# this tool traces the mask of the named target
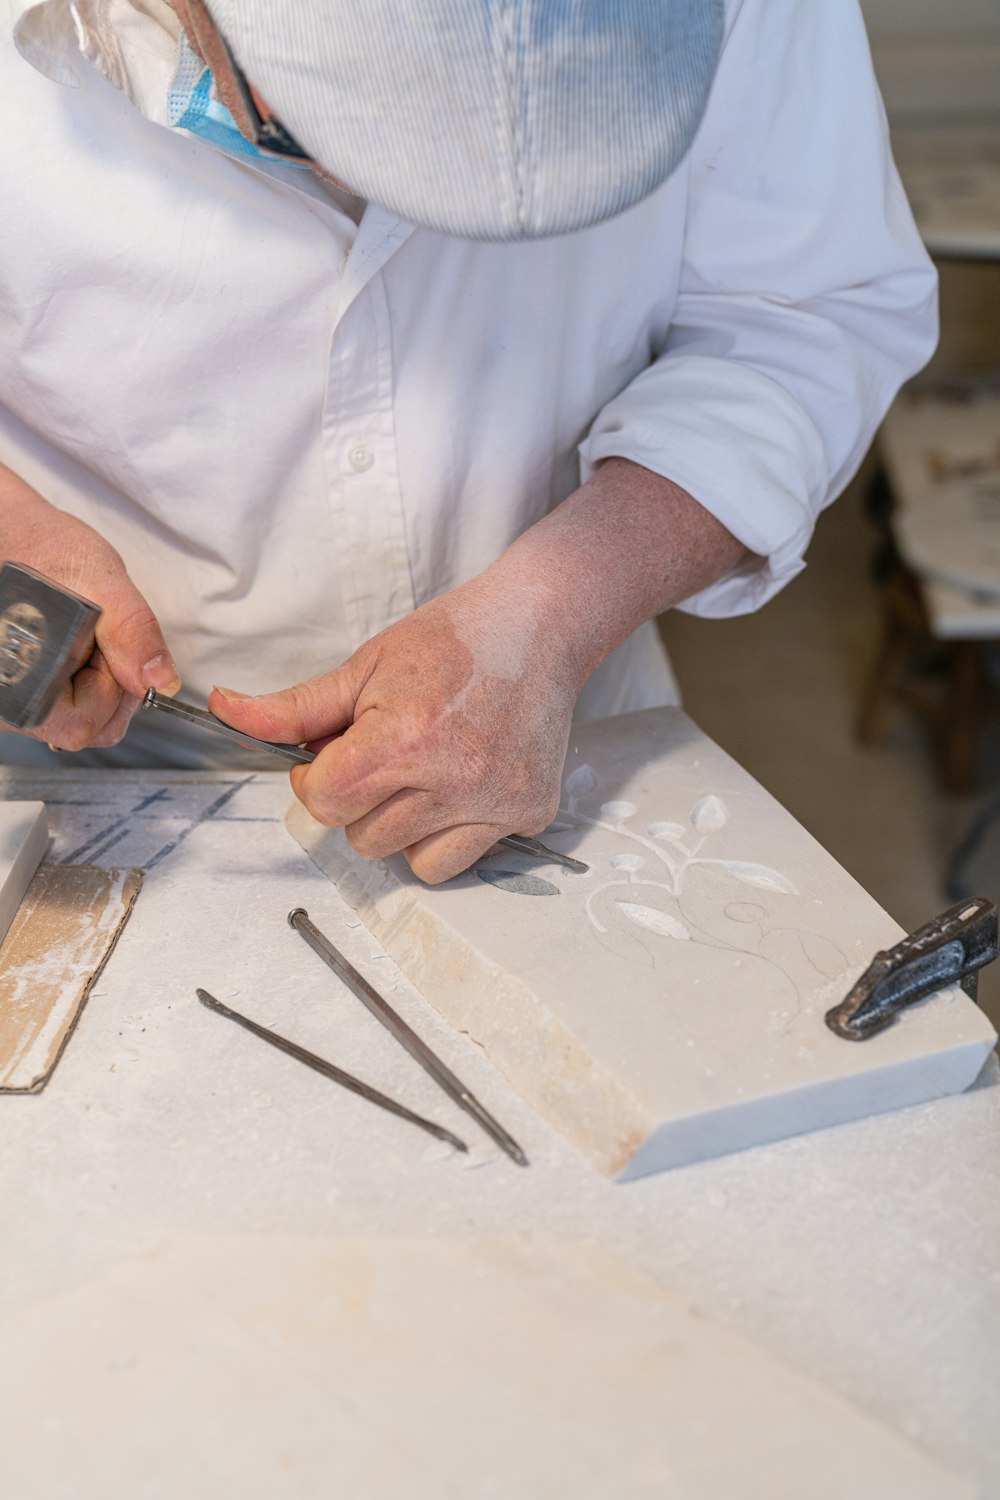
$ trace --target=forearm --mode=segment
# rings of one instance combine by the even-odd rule
[[[10,469],[0,463],[0,561],[10,560],[31,563],[28,553],[34,550],[36,534],[45,524],[53,509],[37,492]]]
[[[548,516],[524,533],[483,576],[514,600],[525,599],[535,615],[565,644],[578,689],[604,658],[646,620],[670,608],[733,570],[751,554],[709,511],[673,482],[625,459],[611,458],[582,486]]]

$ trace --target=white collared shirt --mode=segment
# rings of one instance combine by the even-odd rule
[[[854,0],[736,0],[710,106],[686,162],[655,194],[617,219],[576,234],[528,244],[474,244],[416,229],[369,204],[357,226],[308,171],[241,160],[165,123],[177,30],[166,0],[59,0],[23,7],[17,50],[9,33],[0,44],[4,131],[0,186],[0,461],[111,540],[158,615],[192,698],[217,681],[251,692],[279,688],[336,664],[378,629],[479,571],[610,455],[625,456],[680,483],[761,558],[687,601],[689,610],[716,616],[755,608],[799,571],[816,514],[851,477],[897,387],[929,357],[935,338],[935,283],[892,165],[882,110]],[[583,693],[587,714],[612,713],[669,700],[669,675],[651,624],[605,662]]]

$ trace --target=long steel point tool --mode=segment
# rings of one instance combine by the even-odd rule
[[[456,1103],[474,1118],[481,1127],[512,1160],[522,1166],[528,1166],[528,1159],[519,1144],[489,1113],[461,1081],[438,1057],[339,950],[332,945],[309,918],[306,911],[299,907],[288,912],[289,923],[448,1095]]]
[[[154,708],[211,731],[245,747],[270,753],[288,762],[299,764],[311,763],[315,758],[315,754],[298,745],[264,741],[238,730],[222,721],[206,709],[187,704],[177,699],[161,694],[151,687],[142,698],[143,709]]]
[[[286,1038],[266,1028],[227,1006],[202,988],[197,988],[196,993],[201,1004],[236,1022],[262,1039],[331,1080],[395,1115],[413,1124],[462,1152],[468,1152],[467,1144],[446,1129],[419,1115],[368,1085]]]
[[[249,748],[269,753],[293,764],[311,764],[316,758],[316,754],[300,745],[264,741],[242,732],[227,724],[209,711],[161,694],[151,687],[142,698],[142,708],[153,708],[175,716]],[[573,857],[548,848],[537,839],[522,835],[514,834],[499,838],[499,843],[527,856],[561,865],[577,873],[588,873],[589,866]]]

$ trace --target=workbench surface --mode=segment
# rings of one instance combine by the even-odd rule
[[[468,1038],[452,1032],[406,981],[283,828],[289,792],[286,774],[32,771],[0,772],[2,795],[47,803],[55,862],[145,867],[147,874],[133,913],[50,1083],[39,1096],[1,1097],[0,1319],[191,1237],[233,1245],[263,1236],[509,1239],[583,1243],[606,1250],[851,1400],[955,1470],[977,1476],[984,1496],[1000,1500],[1000,1099],[995,1058],[968,1094],[622,1185],[608,1182],[521,1102]],[[285,920],[298,905],[363,969],[525,1147],[532,1166],[520,1170],[497,1152],[335,980]],[[199,985],[461,1134],[473,1148],[467,1160],[315,1075],[197,1004]],[[67,1478],[51,1494],[82,1495]]]

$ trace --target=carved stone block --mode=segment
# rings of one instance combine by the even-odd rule
[[[560,818],[542,838],[589,864],[586,876],[503,850],[461,877],[435,889],[416,880],[401,857],[370,862],[353,853],[341,832],[323,829],[297,803],[288,815],[289,828],[427,999],[480,1043],[526,1100],[610,1174],[629,1178],[961,1091],[975,1079],[997,1038],[986,1017],[957,987],[907,1010],[888,1030],[862,1043],[842,1041],[824,1025],[824,1012],[841,999],[877,950],[891,945],[903,931],[769,794],[678,710],[663,708],[580,726],[571,735]]]

